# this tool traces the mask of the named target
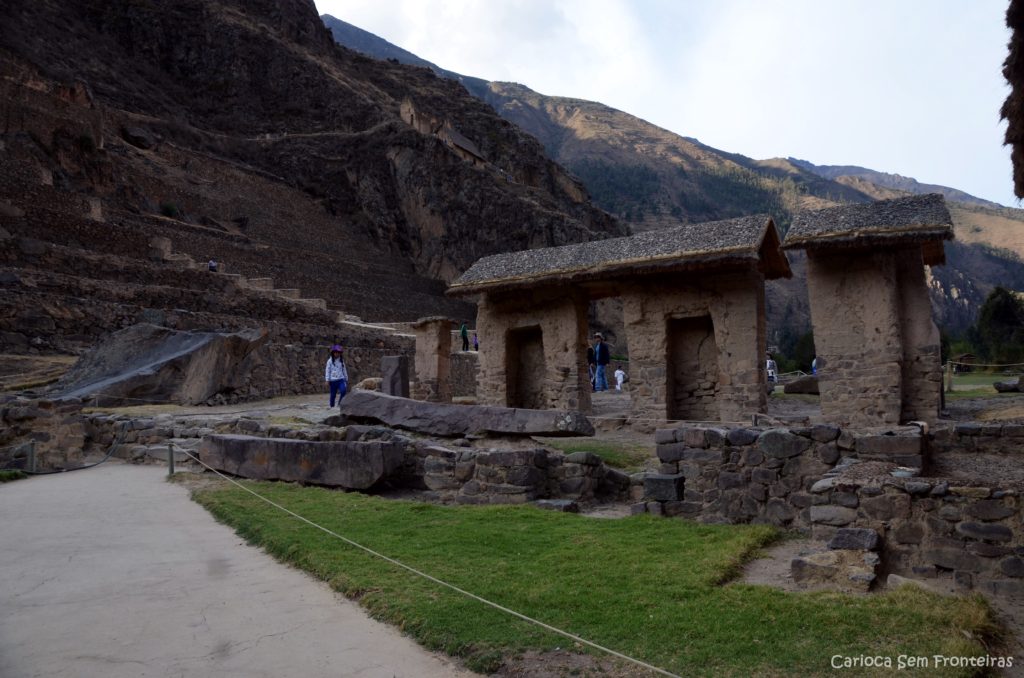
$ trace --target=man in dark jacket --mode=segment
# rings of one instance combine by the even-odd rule
[[[603,391],[608,390],[606,371],[607,365],[610,364],[610,351],[607,344],[604,344],[602,333],[595,333],[594,337],[596,340],[594,347],[594,351],[596,363],[595,386],[595,391]]]

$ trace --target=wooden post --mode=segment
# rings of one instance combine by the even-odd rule
[[[947,382],[946,391],[948,393],[953,393],[953,365],[952,361],[947,361],[946,366],[946,378]]]
[[[168,476],[170,477],[174,475],[175,471],[175,463],[173,445],[170,443],[168,443]]]

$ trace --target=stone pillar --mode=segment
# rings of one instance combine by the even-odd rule
[[[903,349],[902,384],[902,421],[922,420],[932,422],[937,419],[941,408],[942,388],[942,376],[940,335],[932,317],[932,310],[921,251],[916,247],[901,254],[897,271],[898,276],[901,326]]]
[[[409,363],[408,356],[386,356],[381,359],[381,371],[382,377],[381,392],[388,395],[406,398],[410,397]]]
[[[714,325],[716,342],[719,350],[718,401],[719,420],[724,421],[748,421],[753,413],[767,413],[767,385],[765,368],[766,322],[764,281],[760,275],[752,275],[745,279],[722,281],[717,301],[709,307]]]
[[[450,369],[451,335],[452,321],[443,317],[431,317],[418,320],[414,327],[416,338],[415,367],[417,379],[411,393],[414,399],[432,402],[451,402],[452,397],[449,377]]]
[[[539,351],[533,360],[542,359],[543,366],[535,364],[539,372],[530,375],[532,385],[540,391],[535,399],[539,409],[551,409],[589,411],[591,404],[591,389],[586,361],[588,301],[585,296],[559,289],[538,291],[497,298],[489,294],[483,296],[478,306],[477,329],[480,342],[477,399],[481,405],[510,406],[509,362],[516,359],[515,347],[510,351],[509,342],[516,340],[520,333],[539,330]]]
[[[902,378],[903,344],[901,334],[899,283],[900,252],[826,254],[809,250],[808,255],[808,289],[816,351],[822,414],[829,422],[845,425],[881,426],[899,423],[902,410]]]

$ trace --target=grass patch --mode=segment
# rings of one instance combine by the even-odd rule
[[[0,470],[0,483],[10,482],[23,479],[28,477],[28,475],[20,470],[13,469],[11,470]]]
[[[549,447],[555,448],[566,454],[571,454],[577,452],[591,452],[599,456],[609,466],[625,471],[638,471],[643,469],[645,461],[655,456],[655,449],[649,445],[609,442],[590,439],[582,440],[576,440],[560,438],[542,438],[543,444]]]
[[[829,675],[831,655],[982,654],[985,635],[991,632],[991,615],[981,598],[942,598],[923,591],[902,589],[885,595],[857,597],[834,594],[794,594],[746,584],[718,585],[736,575],[742,563],[779,533],[768,526],[712,526],[640,516],[619,520],[599,520],[523,507],[444,507],[284,484],[248,483],[251,488],[311,520],[378,551],[512,609],[682,675]],[[308,571],[359,602],[376,618],[395,624],[427,647],[461,657],[476,671],[493,672],[504,658],[532,649],[542,651],[571,646],[566,639],[510,617],[390,565],[336,540],[230,485],[195,490],[195,499],[246,539],[280,559]]]
[[[272,425],[295,427],[306,427],[314,425],[314,422],[300,417],[292,416],[284,416],[277,415],[267,418],[267,424]]]

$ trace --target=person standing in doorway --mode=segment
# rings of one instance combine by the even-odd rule
[[[602,333],[595,333],[594,337],[596,341],[594,347],[594,351],[596,364],[595,383],[595,391],[604,391],[608,390],[608,385],[606,375],[606,369],[610,362],[610,351],[607,344],[604,344]]]
[[[336,399],[340,401],[346,395],[347,391],[348,372],[342,355],[343,351],[341,345],[336,344],[331,347],[331,354],[327,362],[325,372],[325,379],[329,386],[330,393],[329,400],[331,409],[335,406]]]
[[[478,352],[479,350],[479,338],[477,332],[473,332],[473,350]]]
[[[469,334],[467,322],[463,322],[460,329],[460,334],[462,341],[462,351],[465,352],[469,351]]]

